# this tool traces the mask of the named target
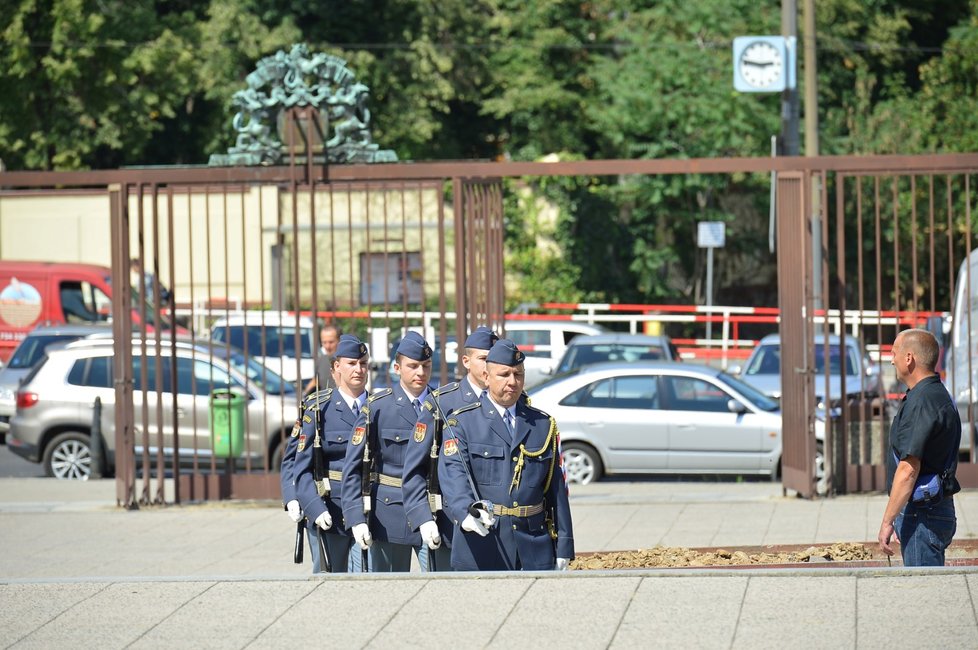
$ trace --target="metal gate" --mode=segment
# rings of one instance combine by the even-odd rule
[[[815,364],[818,347],[827,356],[830,332],[843,339],[857,337],[885,361],[896,330],[950,312],[949,290],[961,259],[978,242],[971,210],[971,178],[978,170],[978,155],[579,161],[548,163],[455,162],[326,166],[300,155],[281,167],[133,169],[92,172],[4,172],[0,180],[6,191],[102,190],[111,200],[113,319],[116,340],[114,413],[119,503],[127,506],[192,499],[278,496],[276,450],[296,418],[298,398],[283,388],[263,390],[269,378],[260,372],[240,381],[259,411],[249,423],[242,453],[230,461],[215,452],[206,411],[198,412],[180,398],[181,358],[208,372],[188,375],[191,398],[214,384],[212,367],[223,353],[209,334],[212,323],[253,311],[267,320],[243,326],[262,329],[292,317],[292,353],[307,342],[300,321],[335,323],[368,339],[378,381],[386,374],[387,345],[417,326],[443,354],[436,369],[436,381],[450,378],[449,352],[475,323],[503,326],[503,179],[516,177],[776,173],[778,225],[784,430],[782,466],[785,486],[807,497],[816,493],[816,461],[823,457],[829,486],[838,492],[882,488],[884,445],[891,403],[862,389],[837,404],[821,404],[826,433],[823,447],[815,443],[820,388],[829,378]],[[302,360],[294,357],[277,370],[291,371],[301,392]],[[978,486],[975,464],[960,466],[962,484]],[[246,357],[268,356],[261,337],[256,345],[244,344]],[[167,440],[177,432],[185,442],[168,451]],[[134,268],[153,282],[131,282]],[[175,477],[172,494],[166,494],[166,473]],[[166,363],[133,363],[150,355]]]
[[[388,380],[389,346],[410,327],[419,328],[437,350],[445,350],[462,340],[471,323],[502,323],[502,214],[500,181],[454,182],[454,215],[445,207],[446,182],[439,180],[330,182],[324,169],[293,164],[279,180],[251,180],[247,170],[208,171],[192,181],[162,177],[120,184],[113,192],[113,285],[126,288],[131,258],[160,280],[153,295],[123,293],[113,302],[116,342],[125,341],[131,328],[132,305],[159,305],[174,318],[179,337],[168,337],[158,329],[139,328],[133,346],[117,345],[115,364],[119,502],[125,505],[219,498],[275,498],[279,492],[278,468],[285,440],[298,414],[299,399],[309,378],[303,368],[318,355],[317,322],[337,324],[371,344],[373,386]],[[199,405],[215,389],[229,387],[247,394],[243,450],[223,459]],[[269,381],[268,370],[217,381],[213,375],[232,370],[220,361],[231,356],[232,335],[218,337],[207,328],[213,323],[229,323],[242,319],[244,357],[274,357],[273,340],[283,339],[281,377],[295,377],[290,392],[282,380]],[[155,385],[170,388],[154,392],[144,364],[132,360],[155,356],[170,363],[155,363]],[[190,304],[161,303],[161,284],[189,296]],[[435,380],[449,381],[451,360],[443,353],[435,370]],[[173,495],[164,494],[168,451],[172,449]],[[198,402],[195,419],[183,405]],[[268,334],[285,323],[285,337]],[[193,369],[188,381],[182,367],[190,363]],[[136,474],[144,478],[138,490]]]
[[[813,159],[804,163],[806,170],[778,174],[779,301],[781,310],[782,404],[784,423],[783,485],[805,497],[816,494],[816,458],[823,459],[827,489],[836,493],[885,490],[889,426],[905,387],[896,385],[884,371],[895,334],[909,326],[932,329],[947,353],[951,345],[946,335],[959,265],[978,241],[972,210],[971,178],[978,170],[975,156],[893,157],[881,158]],[[959,463],[958,478],[966,486],[978,486],[974,436],[970,435],[969,462]],[[975,390],[950,374],[945,378],[950,394],[967,400]],[[847,355],[847,339],[856,341],[862,355],[874,348],[874,358],[865,365]],[[963,405],[964,420],[974,432],[974,399]],[[816,452],[815,417],[824,421],[825,438]],[[970,327],[965,328],[963,350],[975,350]],[[838,396],[831,397],[833,374],[839,382]],[[958,363],[973,363],[971,357],[959,355]]]

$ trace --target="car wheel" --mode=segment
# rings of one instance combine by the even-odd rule
[[[563,444],[562,460],[567,482],[585,485],[600,479],[603,473],[603,467],[600,457],[594,449],[587,445],[575,443]]]
[[[267,468],[269,472],[277,473],[281,471],[281,468],[283,456],[283,449],[288,442],[281,442],[277,444],[270,457],[270,466]]]
[[[58,479],[71,480],[88,480],[91,474],[92,464],[90,441],[89,435],[77,432],[67,432],[56,435],[45,450],[42,462],[47,475]]]

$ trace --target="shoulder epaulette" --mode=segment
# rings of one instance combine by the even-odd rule
[[[386,388],[377,391],[372,394],[368,397],[368,403],[372,403],[378,399],[391,395],[394,391],[390,388]]]
[[[453,426],[458,424],[457,416],[464,412],[480,408],[481,404],[480,400],[463,406],[453,411],[448,417],[447,423]]]
[[[452,392],[459,389],[460,385],[459,382],[453,382],[440,387],[433,391],[433,395],[438,396]]]
[[[524,407],[529,410],[540,414],[545,417],[552,419],[554,418],[551,415],[544,411],[538,408],[533,406],[528,402],[524,403]]]
[[[310,396],[313,400],[309,402],[310,406],[314,405],[320,407],[332,400],[333,388],[327,388],[319,391]]]
[[[312,409],[319,409],[332,400],[332,388],[327,388],[316,392],[307,397],[303,402],[304,410],[305,411]]]
[[[481,404],[480,400],[472,403],[464,405],[453,411],[453,415],[457,415],[464,412],[475,409],[480,408]]]

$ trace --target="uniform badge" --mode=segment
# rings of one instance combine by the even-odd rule
[[[444,446],[444,456],[450,456],[455,455],[458,451],[457,443],[455,439],[450,439],[445,441]]]
[[[307,435],[303,434],[299,436],[297,451],[298,449],[298,452],[302,452],[304,450],[306,441],[306,436]]]
[[[426,434],[426,424],[422,423],[417,423],[414,432],[413,440],[417,443],[420,443],[424,441]]]
[[[355,446],[363,442],[365,435],[365,427],[356,427],[351,440],[351,444]]]
[[[294,425],[291,433],[291,437],[295,437],[298,436],[301,431],[301,421],[297,420]]]

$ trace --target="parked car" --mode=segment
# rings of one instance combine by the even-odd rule
[[[294,383],[299,379],[304,386],[315,374],[314,348],[319,344],[316,340],[317,334],[312,320],[306,317],[297,318],[293,315],[272,311],[250,311],[235,313],[217,320],[210,329],[210,338],[219,343],[229,342],[232,346],[244,351],[251,357],[262,363],[289,382]]]
[[[6,362],[20,341],[38,325],[106,322],[110,319],[112,298],[111,271],[110,267],[88,264],[1,260],[0,265],[0,362]],[[158,326],[165,330],[172,329],[169,319],[154,308],[148,298],[144,309],[138,306],[138,292],[133,292],[132,322],[138,325],[141,321],[141,314],[145,314],[149,331]]]
[[[741,370],[733,373],[765,394],[777,399],[781,398],[781,343],[779,334],[764,336],[753,350]],[[845,337],[846,393],[851,396],[862,393],[871,398],[881,395],[881,370],[879,364],[872,362],[857,339],[849,336]],[[828,366],[830,374],[829,388],[830,406],[836,407],[841,396],[842,357],[840,350],[840,336],[829,334]],[[826,358],[822,335],[817,335],[814,352],[815,370],[814,375],[816,402],[824,407]]]
[[[176,348],[176,394],[171,390],[171,340],[164,340],[157,350],[155,341],[148,341],[145,358],[138,340],[133,342],[134,403],[137,453],[143,450],[143,406],[148,405],[150,453],[155,453],[158,432],[162,431],[165,452],[172,452],[175,427],[183,459],[190,461],[194,454],[209,461],[212,447],[209,428],[210,395],[213,390],[230,390],[246,397],[245,432],[245,455],[260,463],[265,458],[271,459],[267,467],[275,471],[281,464],[281,440],[290,433],[297,413],[297,399],[288,382],[236,349],[204,342],[177,341]],[[46,474],[61,479],[87,479],[91,472],[91,430],[95,397],[101,397],[104,463],[110,472],[115,464],[113,349],[112,339],[89,339],[50,347],[24,380],[17,394],[17,410],[10,423],[8,446],[12,452],[30,461],[43,464]],[[163,398],[162,422],[157,419],[158,399]],[[157,369],[162,373],[162,384],[157,387]],[[176,404],[177,421],[173,422],[173,400]],[[143,368],[146,376],[144,403]]]
[[[111,335],[111,326],[107,324],[80,324],[69,325],[40,326],[29,332],[17,347],[7,363],[0,371],[0,443],[4,442],[6,433],[9,429],[9,421],[16,409],[15,393],[20,383],[37,361],[42,358],[46,347],[55,343],[72,341],[91,335]]]
[[[957,273],[949,344],[946,353],[946,385],[958,407],[962,426],[961,450],[970,450],[972,435],[978,432],[978,422],[971,421],[969,409],[978,415],[978,249],[974,249],[962,262]]]
[[[543,381],[554,372],[556,366],[571,341],[581,335],[603,334],[609,331],[602,326],[575,321],[519,320],[508,318],[505,323],[505,336],[515,342],[526,355],[524,366],[526,374],[526,388],[531,387]]]
[[[560,374],[582,366],[597,363],[620,361],[680,361],[679,351],[668,336],[663,335],[623,334],[599,334],[578,337],[572,340],[566,349],[554,373]]]
[[[592,365],[573,370],[529,391],[533,405],[552,415],[560,427],[564,465],[569,482],[587,484],[607,474],[754,474],[778,477],[782,452],[782,420],[778,403],[749,385],[717,369],[685,362],[635,362]],[[817,473],[823,466],[820,442],[816,460]],[[824,440],[824,425],[816,427],[816,440]]]

